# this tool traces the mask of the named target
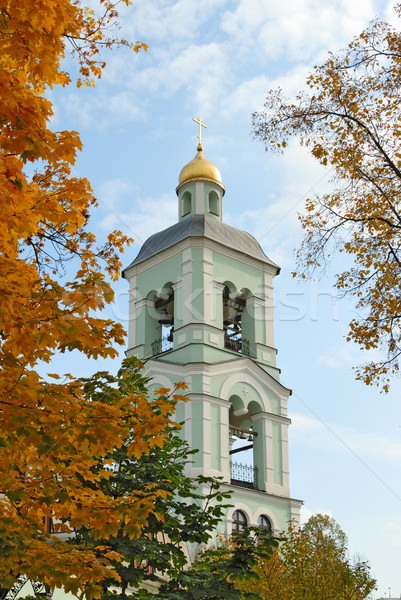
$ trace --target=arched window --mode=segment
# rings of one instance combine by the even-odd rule
[[[248,524],[247,519],[247,518],[244,512],[240,510],[235,510],[233,514],[232,527],[232,532],[235,533],[239,533],[245,530]]]
[[[223,318],[224,344],[225,348],[250,356],[255,352],[255,320],[253,312],[249,310],[248,300],[253,296],[249,289],[245,288],[237,290],[233,282],[225,281],[223,291]]]
[[[214,215],[219,215],[218,205],[219,201],[219,199],[218,195],[215,191],[211,191],[208,196],[209,202],[209,212]]]
[[[258,528],[266,534],[264,535],[272,535],[272,525],[270,519],[265,515],[260,515],[258,519]]]
[[[183,194],[182,199],[182,216],[185,216],[191,213],[192,209],[191,194],[188,190]]]
[[[249,345],[248,340],[244,340],[242,333],[242,312],[244,311],[246,304],[246,299],[242,293],[231,289],[227,284],[224,284],[223,297],[223,318],[224,344],[226,348],[249,355]]]
[[[171,283],[165,285],[162,291],[155,294],[154,306],[156,310],[157,320],[159,327],[159,334],[152,344],[152,354],[155,355],[170,350],[173,346],[174,318],[174,291]]]

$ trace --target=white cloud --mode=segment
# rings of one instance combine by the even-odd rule
[[[292,413],[291,415],[292,427],[290,431],[294,433],[297,437],[301,436],[303,437],[312,434],[320,433],[324,429],[324,425],[317,419],[303,414]]]
[[[381,360],[380,352],[376,350],[371,350],[367,351],[359,348],[357,345],[350,342],[344,342],[344,344],[330,346],[325,353],[319,356],[318,361],[331,368],[340,368],[349,367],[356,364],[360,364],[364,362],[377,361]]]
[[[150,198],[142,199],[136,202],[134,210],[127,210],[127,203],[122,201],[122,199],[115,198],[110,206],[105,206],[106,214],[101,221],[100,226],[103,230],[111,231],[116,228],[121,229],[125,234],[134,238],[136,252],[133,254],[137,254],[141,245],[154,233],[163,230],[173,224],[177,221],[177,200],[168,193],[157,198]],[[126,187],[122,190],[125,194]]]
[[[378,459],[393,464],[401,465],[401,442],[373,432],[361,432],[353,428],[340,426],[332,423],[325,423],[315,417],[302,414],[291,414],[292,425],[291,432],[292,442],[324,450],[332,450],[351,453],[362,459]]]
[[[177,45],[186,44],[196,38],[204,24],[217,19],[218,11],[226,4],[228,0],[204,0],[200,2],[196,0],[178,0],[174,2],[166,2],[162,0],[154,0],[150,3],[146,0],[136,0],[134,10],[130,9],[124,11],[125,20],[122,32],[126,37],[130,36],[130,39],[140,39],[145,42],[149,40],[154,43],[162,43],[171,48],[176,49]]]
[[[299,240],[299,227],[297,224],[297,207],[298,201],[288,194],[278,199],[266,199],[266,208],[255,210],[247,211],[236,217],[232,216],[231,224],[249,232],[256,238],[270,259],[283,267],[293,263],[292,257],[297,236]]]
[[[58,114],[61,110],[74,121],[74,126],[81,128],[94,128],[98,130],[104,130],[115,124],[122,123],[126,124],[134,121],[141,120],[146,116],[144,110],[137,101],[135,96],[132,92],[125,90],[120,91],[116,93],[112,90],[103,89],[99,83],[100,92],[93,95],[93,90],[89,89],[81,90],[77,91],[72,88],[63,97],[58,106]]]
[[[64,96],[62,106],[66,114],[74,116],[78,121],[79,127],[94,127],[104,129],[116,124],[126,124],[134,121],[145,120],[149,110],[149,104],[160,99],[167,99],[179,95],[177,101],[181,107],[188,104],[195,113],[205,115],[218,108],[222,98],[226,97],[232,85],[232,69],[227,50],[222,44],[214,43],[199,45],[190,45],[174,56],[162,49],[154,49],[155,56],[150,67],[146,56],[139,62],[121,54],[111,61],[103,79],[98,85],[99,90],[96,95],[73,91]]]
[[[273,170],[276,180],[280,183],[279,187],[267,187],[266,198],[264,202],[265,208],[244,211],[238,215],[229,215],[230,223],[253,234],[265,249],[270,258],[281,266],[293,265],[293,251],[300,243],[302,236],[302,231],[299,222],[298,215],[303,212],[306,198],[312,194],[322,192],[327,189],[330,171],[321,167],[307,152],[305,148],[301,147],[294,141],[289,146],[285,155],[268,163],[269,168],[268,177],[273,180]]]
[[[311,68],[311,61],[323,60],[329,48],[336,50],[340,32],[345,40],[350,40],[353,34],[362,29],[373,12],[371,1],[361,0],[350,3],[344,0],[321,4],[320,0],[283,0],[279,3],[268,0],[240,0],[234,9],[223,12],[224,7],[232,5],[226,0],[179,0],[169,3],[159,0],[151,3],[139,0],[134,9],[121,7],[122,36],[128,39],[140,39],[149,43],[149,51],[138,55],[122,50],[106,57],[108,64],[98,88],[98,94],[71,92],[64,96],[63,111],[78,117],[80,127],[106,128],[117,123],[125,123],[145,119],[149,112],[151,103],[161,98],[177,97],[180,106],[189,106],[196,112],[205,116],[212,111],[224,117],[231,117],[239,113],[249,114],[261,107],[267,90],[279,83],[289,95],[304,87],[305,75]],[[283,64],[282,56],[297,61],[292,66]],[[272,59],[280,57],[280,62],[272,66]]]
[[[387,521],[382,525],[381,530],[381,536],[385,542],[389,546],[393,546],[401,548],[401,521]]]
[[[187,92],[191,107],[208,112],[212,106],[216,106],[221,97],[226,94],[231,84],[231,65],[226,49],[223,44],[213,42],[209,44],[187,46],[181,53],[173,57],[166,55],[162,51],[159,55],[162,62],[153,67],[144,70],[131,79],[130,86],[137,90],[141,87],[147,94],[152,93],[161,94],[165,97],[170,97],[180,90]]]
[[[389,1],[386,8],[384,12],[384,19],[388,22],[394,27],[399,30],[400,28],[400,21],[396,14],[395,9],[394,11],[395,4],[394,0],[389,0]]]
[[[151,102],[176,95],[180,106],[189,106],[196,112],[205,116],[212,111],[227,118],[242,112],[248,114],[261,107],[267,90],[279,83],[288,95],[304,87],[305,75],[313,63],[324,60],[328,49],[336,50],[341,39],[348,41],[365,26],[374,13],[371,0],[335,0],[323,3],[319,0],[283,0],[278,3],[271,0],[240,0],[234,4],[224,0],[178,0],[171,2],[138,0],[133,7],[120,6],[121,36],[131,40],[143,40],[149,44],[149,52],[136,55],[123,49],[106,57],[108,64],[95,94],[70,92],[64,95],[63,111],[78,118],[79,127],[107,128],[117,123],[125,123],[145,119],[151,110]],[[286,63],[283,57],[296,63]]]
[[[251,79],[241,82],[234,90],[229,93],[222,104],[221,111],[223,117],[227,118],[235,116],[238,112],[245,112],[249,114],[257,110],[262,110],[264,99],[267,91],[271,86],[269,79],[264,75],[259,75]]]
[[[358,351],[350,343],[336,346],[331,346],[326,353],[319,356],[318,361],[322,363],[331,368],[338,368],[349,367],[355,364],[356,361],[360,361],[360,353],[358,358]]]
[[[327,515],[330,517],[334,516],[330,513],[332,512],[326,509],[321,509],[319,508],[314,510],[304,505],[302,505],[300,514],[301,520],[300,518],[301,522],[302,525],[306,523],[312,516],[318,514]]]
[[[280,72],[275,78],[271,79],[269,87],[275,89],[279,87],[282,89],[285,96],[290,97],[294,95],[306,87],[305,82],[308,74],[313,67],[309,64],[296,64],[282,73]]]
[[[372,1],[360,0],[351,3],[346,0],[339,0],[324,4],[319,0],[284,0],[277,2],[262,0],[242,0],[234,10],[225,12],[222,22],[222,29],[242,48],[252,48],[255,53],[255,60],[260,60],[262,54],[274,59],[284,57],[297,60],[302,56],[303,61],[316,60],[318,54],[330,48],[336,51],[339,43],[348,41],[364,27],[373,14]]]
[[[99,190],[97,194],[98,199],[106,210],[112,210],[120,204],[122,197],[126,197],[128,195],[132,195],[135,188],[130,180],[119,177],[117,177],[112,179],[105,181],[99,186]]]
[[[300,516],[300,520],[301,524],[303,524],[307,522],[312,515],[313,517],[314,512],[306,506],[304,505],[301,506]]]

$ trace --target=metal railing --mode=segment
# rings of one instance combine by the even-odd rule
[[[232,463],[231,476],[231,484],[238,485],[243,487],[252,488],[256,488],[257,484],[257,467],[240,463]]]
[[[249,341],[244,338],[234,339],[229,336],[225,333],[224,340],[224,347],[247,356],[251,356],[250,355]],[[156,340],[151,344],[151,349],[152,355],[160,354],[167,351],[173,348],[173,342],[170,335]]]
[[[167,351],[173,348],[173,342],[169,337],[171,336],[166,336],[161,338],[154,341],[151,345],[152,355],[156,355]]]
[[[229,349],[243,354],[248,356],[250,355],[249,342],[246,338],[240,338],[236,339],[229,336],[225,333],[224,340],[224,346]]]

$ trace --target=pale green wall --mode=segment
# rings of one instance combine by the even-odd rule
[[[137,296],[136,301],[147,297],[148,293],[153,290],[161,291],[164,284],[170,281],[174,283],[182,279],[182,255],[178,254],[177,256],[174,256],[157,265],[153,265],[151,269],[140,273],[137,278],[138,298]]]
[[[211,468],[217,470],[221,469],[221,421],[220,413],[221,409],[220,406],[211,405]]]
[[[228,257],[217,252],[213,252],[214,275],[214,279],[222,283],[226,281],[231,281],[236,286],[237,290],[241,290],[243,288],[248,288],[254,293],[260,290],[263,284],[264,279],[263,270],[251,267],[248,265],[240,262],[236,262]]]
[[[267,457],[266,452],[266,448],[265,429],[264,431],[265,424],[263,419],[258,419],[253,422],[253,429],[258,435],[254,439],[254,466],[258,467],[257,478],[257,488],[265,490],[267,486],[266,475],[266,463]]]
[[[283,481],[282,468],[282,446],[281,423],[272,422],[273,446],[274,472],[274,483],[282,485]]]
[[[202,378],[202,376],[198,375],[193,375],[191,379],[191,387],[190,392],[193,393],[199,394],[203,393]]]
[[[177,405],[175,413],[175,420],[179,423],[183,422],[185,419],[185,404],[181,403]]]
[[[203,321],[204,309],[204,291],[203,268],[203,249],[199,248],[192,248],[192,307],[193,321]]]
[[[230,502],[234,507],[239,504],[243,504],[247,506],[251,515],[253,515],[264,506],[267,508],[265,514],[268,516],[273,514],[277,522],[279,531],[283,531],[288,529],[288,526],[291,520],[291,511],[290,506],[277,501],[272,497],[265,498],[259,494],[256,494],[252,497],[250,496],[244,499],[244,495],[234,489],[234,492],[231,497]],[[226,533],[230,534],[232,532],[227,530],[227,523],[222,523],[222,530]]]
[[[194,455],[193,459],[194,463],[193,467],[202,467],[203,465],[203,403],[198,401],[191,401],[192,415],[192,429],[191,433],[192,437],[192,448],[200,450]]]

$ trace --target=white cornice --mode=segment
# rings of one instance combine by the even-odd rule
[[[252,421],[258,420],[259,418],[263,418],[267,419],[271,421],[277,422],[281,424],[290,425],[291,423],[291,419],[270,412],[258,412],[260,413],[256,413],[250,417]]]
[[[288,505],[301,507],[303,505],[303,501],[298,499],[293,498],[283,495],[284,496],[269,493],[262,490],[251,488],[247,488],[230,484],[223,482],[221,486],[222,491],[223,489],[232,490],[236,494],[243,497],[258,496],[266,503],[266,500],[279,504],[283,505],[288,506]]]

